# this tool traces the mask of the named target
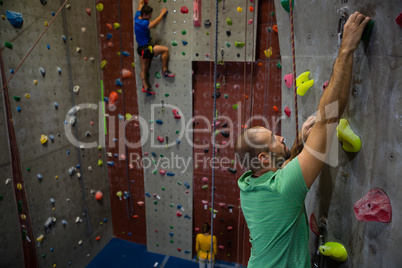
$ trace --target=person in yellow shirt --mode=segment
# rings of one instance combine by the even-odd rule
[[[197,257],[199,261],[199,268],[205,268],[207,264],[207,268],[214,268],[215,261],[215,257],[217,253],[217,240],[216,236],[213,236],[213,245],[212,260],[212,264],[211,261],[211,256],[210,252],[211,248],[211,238],[210,231],[211,227],[210,227],[209,223],[205,222],[202,227],[201,229],[202,233],[198,234],[197,233],[196,241],[196,245]]]

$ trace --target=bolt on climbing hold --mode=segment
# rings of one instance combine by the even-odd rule
[[[171,40],[173,41],[171,42],[172,46],[177,46],[178,44],[179,43],[175,40]]]
[[[41,144],[45,144],[47,142],[48,138],[47,136],[42,134],[40,140]]]
[[[226,21],[228,25],[232,25],[232,20],[229,16],[227,19],[226,17]]]
[[[232,108],[235,110],[239,109],[238,108],[238,104],[234,104],[233,106],[232,104]]]
[[[249,26],[250,25],[254,22],[253,21],[251,18],[248,22]]]
[[[279,61],[276,65],[278,69],[282,69],[281,63]]]
[[[235,46],[238,47],[242,47],[246,44],[244,42],[236,41],[235,42]]]
[[[123,85],[120,78],[116,79],[116,84],[117,86],[121,86],[122,88]]]
[[[79,85],[75,85],[77,86],[74,86],[73,91],[75,94],[79,94],[78,93],[80,89],[80,86]]]
[[[361,141],[359,137],[354,133],[346,119],[341,119],[336,129],[337,131],[337,135],[338,139],[342,142],[343,148],[346,152],[351,152],[355,153],[361,150]]]
[[[186,30],[184,30],[180,33],[182,33],[182,35],[186,35],[187,31],[186,33]]]
[[[120,24],[116,22],[117,23],[113,23],[114,29],[116,30],[120,28],[122,26]]]
[[[306,71],[298,76],[296,80],[297,94],[301,96],[304,96],[305,94],[311,87],[314,83],[314,79],[309,80],[308,75],[309,77],[310,72],[308,71]]]
[[[5,47],[12,49],[13,48],[13,44],[9,42],[6,41],[5,43]]]
[[[96,10],[99,12],[103,11],[104,7],[105,6],[101,3],[98,3],[96,6]]]
[[[7,19],[13,27],[21,27],[23,23],[23,20],[22,13],[11,11],[6,10],[6,15]]]
[[[107,62],[106,60],[103,60],[100,65],[101,69],[102,69],[106,66]]]
[[[180,10],[181,12],[181,13],[185,14],[189,12],[188,8],[186,6],[182,6]]]
[[[253,12],[254,11],[254,7],[250,6],[249,9],[250,12]]]
[[[289,1],[287,0],[281,0],[281,4],[282,6],[285,10],[286,11],[289,13],[290,12],[290,8]],[[292,9],[294,6],[294,0],[292,0]]]
[[[396,18],[395,20],[398,26],[402,28],[402,11]]]
[[[368,40],[369,36],[370,36],[374,25],[374,21],[372,20],[370,20],[364,29],[363,33],[362,34],[361,40],[366,41],[364,40]]]
[[[284,110],[285,113],[289,118],[291,114],[291,111],[289,107],[287,105]]]
[[[240,7],[237,7],[237,11],[240,13],[244,10]]]
[[[43,77],[45,76],[46,72],[45,68],[41,67],[40,68],[40,72]]]
[[[264,53],[267,58],[269,58],[272,54],[272,47],[268,48],[270,49],[264,50]]]
[[[331,257],[333,259],[339,262],[345,262],[347,259],[348,255],[346,250],[344,246],[341,244],[337,242],[328,242],[323,245],[319,247],[319,250],[322,255]]]
[[[292,87],[293,83],[293,74],[288,74],[284,76],[284,81],[287,87],[290,88]]]
[[[323,86],[323,91],[326,91],[324,90],[328,87],[329,81],[326,81]]]
[[[390,201],[388,197],[385,192],[380,189],[376,188],[371,190],[363,197],[355,203],[354,208],[355,216],[357,220],[362,221],[375,221],[385,223],[389,223],[392,218],[392,209]]]

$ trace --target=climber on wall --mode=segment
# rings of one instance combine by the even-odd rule
[[[355,11],[348,19],[344,27],[343,38],[328,86],[321,98],[317,112],[317,120],[308,119],[293,147],[290,154],[283,141],[282,137],[276,136],[269,130],[263,127],[254,127],[247,130],[238,137],[235,146],[235,151],[240,163],[245,163],[245,167],[250,169],[239,178],[238,183],[240,190],[241,205],[250,233],[250,240],[252,244],[251,256],[248,263],[248,268],[273,267],[311,267],[309,249],[309,231],[304,202],[307,192],[323,168],[330,149],[329,142],[333,135],[337,124],[348,102],[351,81],[354,51],[358,48],[364,28],[371,19]],[[306,144],[304,148],[300,148],[298,140],[306,139]],[[309,132],[312,122],[315,123]]]
[[[151,42],[150,29],[155,28],[162,20],[167,13],[167,9],[165,8],[162,9],[160,14],[155,20],[151,21],[150,20],[152,16],[153,9],[149,5],[144,4],[144,0],[140,0],[137,12],[136,12],[134,20],[135,24],[134,28],[135,32],[136,40],[138,44],[137,52],[141,57],[141,77],[143,86],[142,91],[152,95],[156,93],[151,91],[149,84],[147,80],[147,75],[149,71],[151,61],[154,56],[161,55],[162,65],[162,72],[164,77],[174,77],[175,75],[168,70],[169,50],[167,47],[158,45],[152,45]]]
[[[215,257],[217,253],[217,240],[216,236],[213,236],[213,242],[212,263],[211,260],[211,251],[210,253],[211,245],[211,236],[210,231],[211,227],[208,222],[205,222],[202,227],[201,229],[202,233],[196,235],[196,243],[197,259],[199,262],[199,268],[214,268],[215,262]]]

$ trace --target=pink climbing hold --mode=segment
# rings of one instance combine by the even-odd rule
[[[200,228],[195,227],[197,228],[193,229],[197,232],[199,232]]]
[[[328,87],[329,81],[326,81],[323,86],[323,91],[326,91],[324,90]]]
[[[225,248],[223,245],[219,245],[218,247],[221,251],[222,250]]]
[[[291,111],[289,107],[287,105],[284,110],[285,113],[289,118],[291,114]]]
[[[402,11],[397,17],[395,20],[396,22],[399,26],[400,27],[402,28]]]
[[[233,230],[233,227],[232,226],[228,226],[227,229],[229,231]]]
[[[293,74],[288,74],[284,76],[284,80],[287,87],[290,88],[292,87],[293,83]]]
[[[310,224],[310,229],[315,235],[319,236],[319,230],[318,226],[317,221],[314,214],[312,213],[310,216],[310,221],[309,226]]]
[[[371,190],[363,197],[355,203],[354,208],[356,218],[360,221],[374,221],[386,223],[390,223],[392,216],[392,208],[388,197],[385,192],[378,188]]]
[[[180,9],[181,13],[185,14],[189,12],[188,8],[185,6],[181,7],[181,11]]]
[[[248,22],[249,26],[250,25],[254,22],[253,21],[251,18]]]
[[[159,171],[161,175],[165,175],[167,171],[162,169],[159,169]]]
[[[164,140],[164,138],[160,136],[157,136],[157,139],[161,144]]]
[[[203,182],[208,183],[208,179],[205,177],[202,178]]]

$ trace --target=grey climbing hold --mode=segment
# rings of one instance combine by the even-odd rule
[[[207,27],[211,26],[211,21],[208,19],[204,21],[204,25]]]
[[[46,72],[45,68],[41,67],[40,68],[40,72],[43,77],[45,76]]]
[[[233,168],[230,168],[228,169],[229,171],[230,172],[234,174],[237,173],[237,170]]]
[[[22,13],[11,11],[6,10],[6,15],[8,20],[12,26],[17,27],[21,27],[23,23],[23,20]]]

